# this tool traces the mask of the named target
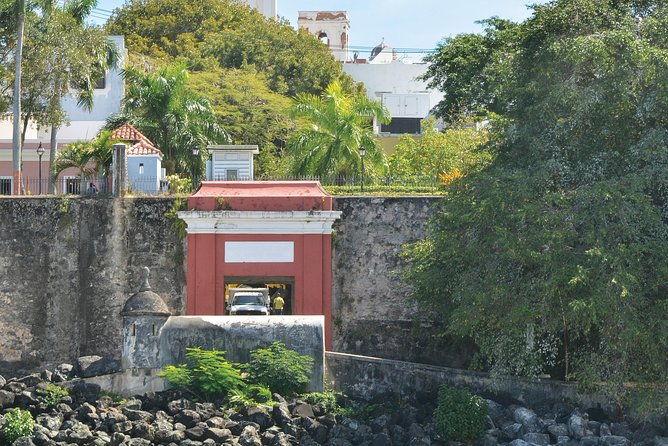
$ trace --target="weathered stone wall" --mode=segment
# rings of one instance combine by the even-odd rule
[[[400,256],[404,245],[425,238],[428,221],[439,199],[435,197],[352,197],[335,199],[335,207],[342,212],[342,218],[335,226],[334,242],[332,310],[334,331],[334,351],[385,358],[459,367],[465,365],[470,357],[470,348],[433,335],[436,322],[408,299],[410,287],[401,280],[400,274],[405,265]]]
[[[162,296],[175,315],[182,312],[185,289],[183,254],[184,243],[164,214],[172,207],[173,199],[38,198],[0,199],[0,374],[4,368],[13,370],[38,364],[71,360],[81,355],[99,354],[115,358],[120,358],[121,322],[119,313],[125,301],[139,287],[141,267],[148,266],[152,270],[151,283],[155,291]]]
[[[172,227],[173,221],[165,216],[175,201],[168,198],[105,199],[97,198],[40,198],[0,199],[0,374],[4,364],[12,366],[71,360],[80,355],[95,354],[120,358],[121,326],[119,313],[125,301],[140,286],[142,266],[151,268],[151,286],[164,299],[174,314],[183,314],[185,294],[184,242]],[[432,337],[433,322],[407,299],[409,288],[400,279],[402,245],[425,237],[425,223],[438,199],[431,197],[338,197],[335,207],[342,212],[342,220],[335,225],[333,260],[333,299],[334,349],[338,351],[387,358],[454,366],[462,365],[467,351]]]

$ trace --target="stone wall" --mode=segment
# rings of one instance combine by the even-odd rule
[[[119,313],[126,299],[138,289],[142,266],[148,266],[152,270],[151,283],[175,314],[182,313],[185,279],[183,259],[184,242],[171,225],[172,221],[163,215],[172,207],[173,199],[130,199],[78,198],[40,198],[0,199],[0,371],[28,368],[37,364],[69,361],[81,355],[98,354],[115,358],[120,358],[121,322]]]
[[[332,308],[334,332],[334,351],[344,352],[377,357],[460,367],[465,365],[470,357],[470,347],[433,336],[437,322],[408,299],[410,287],[401,280],[400,275],[405,265],[400,256],[404,245],[425,238],[427,221],[434,211],[438,197],[417,197],[365,197],[335,198],[335,209],[342,211],[342,218],[335,226],[334,243]]]
[[[151,268],[151,286],[167,303],[173,314],[183,314],[185,297],[184,242],[172,226],[173,220],[165,216],[175,201],[170,198],[25,198],[0,198],[0,374],[4,365],[14,368],[45,362],[71,361],[79,355],[95,354],[119,358],[121,341],[120,310],[126,299],[139,288],[143,265]],[[433,197],[338,197],[334,206],[344,214],[335,226],[333,258],[333,297],[334,349],[338,351],[394,359],[457,366],[463,363],[466,351],[453,344],[432,338],[433,322],[407,299],[409,288],[400,279],[402,245],[425,237],[425,224],[437,199]]]

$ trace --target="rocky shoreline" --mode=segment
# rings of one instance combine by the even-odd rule
[[[103,392],[97,385],[84,382],[79,376],[91,374],[87,367],[92,361],[83,359],[75,366],[64,364],[53,370],[7,380],[0,376],[0,429],[6,421],[6,414],[15,407],[30,411],[34,418],[34,435],[20,438],[12,444],[30,446],[74,445],[111,446],[126,445],[141,446],[154,444],[176,446],[230,445],[251,446],[327,445],[332,446],[423,446],[448,444],[439,437],[431,419],[435,406],[434,395],[419,395],[412,401],[395,401],[387,397],[368,404],[342,400],[343,406],[349,405],[361,408],[358,417],[332,413],[322,404],[311,404],[299,398],[286,399],[275,393],[271,405],[248,405],[237,410],[220,408],[212,403],[199,403],[174,390],[124,399]],[[475,444],[483,446],[508,445],[514,446],[549,445],[580,446],[615,446],[619,445],[668,446],[668,428],[665,423],[641,424],[614,421],[600,409],[585,409],[561,402],[530,408],[514,405],[503,405],[487,399],[489,410],[487,432]],[[69,390],[69,395],[47,402],[43,396],[52,390],[55,382]]]

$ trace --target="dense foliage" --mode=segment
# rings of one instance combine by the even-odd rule
[[[304,119],[304,124],[290,136],[287,149],[293,160],[292,173],[296,175],[340,176],[345,177],[360,171],[363,160],[368,173],[371,177],[376,173],[383,173],[386,169],[386,159],[381,149],[373,138],[372,125],[373,120],[387,124],[390,119],[389,110],[379,102],[368,100],[363,93],[347,93],[339,82],[335,81],[327,87],[321,96],[301,94],[296,97],[291,110],[293,116]],[[362,146],[366,151],[365,157],[362,161],[359,151]]]
[[[304,390],[309,383],[314,361],[311,357],[302,355],[279,342],[274,342],[265,349],[261,348],[250,351],[251,361],[245,364],[231,364],[225,358],[225,351],[207,350],[199,348],[187,348],[186,358],[188,363],[177,366],[167,366],[161,376],[174,387],[189,391],[198,399],[212,401],[227,398],[231,403],[244,405],[254,402],[264,403],[271,400],[271,391],[287,396]]]
[[[34,420],[32,414],[27,410],[22,410],[18,408],[14,408],[6,413],[4,416],[5,420],[1,430],[2,436],[7,444],[11,444],[19,438],[22,437],[31,437],[34,431]]]
[[[504,23],[505,35],[497,21],[489,22],[488,34],[502,39],[493,58],[458,47],[468,36],[445,40],[429,71],[435,79],[452,79],[456,64],[488,73],[483,83],[476,75],[463,82],[447,110],[499,114],[492,122],[492,146],[497,156],[487,169],[454,181],[432,223],[432,237],[413,245],[406,258],[413,263],[406,277],[415,287],[414,296],[446,319],[448,332],[473,340],[479,348],[478,366],[504,373],[531,375],[546,373],[606,386],[617,398],[624,399],[628,382],[668,382],[668,327],[665,322],[668,306],[668,38],[668,6],[662,2],[643,0],[557,0],[535,8],[533,16],[517,26]]]
[[[438,401],[433,417],[434,426],[444,440],[457,442],[470,443],[480,437],[485,432],[489,408],[487,402],[482,398],[469,392],[465,389],[459,389],[446,385],[441,385],[438,391]]]
[[[331,55],[325,45],[303,31],[296,32],[289,24],[267,19],[256,10],[233,0],[203,0],[195,2],[188,0],[131,0],[114,13],[107,26],[109,33],[125,35],[128,51],[168,63],[184,59],[193,71],[204,71],[214,68],[241,68],[245,65],[253,65],[257,70],[266,74],[270,88],[277,93],[292,95],[302,92],[319,93],[331,82],[339,77],[342,71],[340,65]]]
[[[488,139],[488,133],[486,129],[478,130],[474,127],[464,128],[453,128],[440,132],[435,129],[433,119],[423,121],[421,137],[417,138],[410,135],[402,135],[392,154],[388,158],[389,171],[391,175],[401,177],[431,176],[435,178],[439,175],[445,177],[447,173],[459,172],[463,175],[476,171],[489,164],[492,159],[492,155],[484,145]]]
[[[243,380],[239,369],[225,359],[225,352],[214,350],[204,350],[200,348],[188,348],[186,354],[187,364],[176,366],[167,366],[161,374],[172,386],[189,390],[196,397],[203,400],[212,401],[224,397],[233,392],[245,389],[246,384]]]
[[[297,352],[286,348],[285,343],[275,342],[265,349],[256,349],[251,352],[251,361],[243,368],[248,372],[250,381],[268,387],[273,391],[285,396],[303,392],[309,383],[314,361],[310,356],[301,355]]]

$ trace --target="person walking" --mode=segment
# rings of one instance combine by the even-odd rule
[[[280,294],[278,294],[274,299],[273,303],[274,313],[276,315],[283,315],[283,311],[285,303],[283,298],[282,298]]]

